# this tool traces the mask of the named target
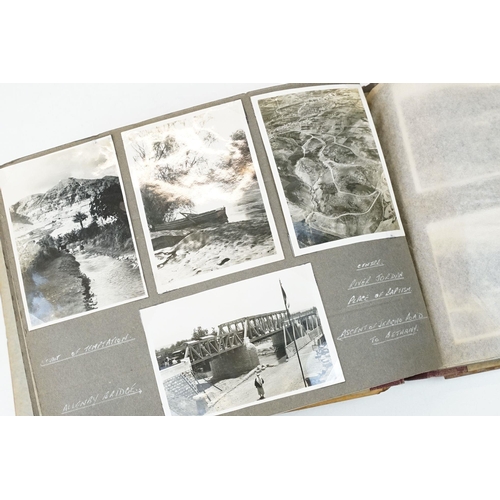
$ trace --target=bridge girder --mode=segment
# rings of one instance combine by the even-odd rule
[[[246,337],[252,343],[272,336],[284,330],[289,324],[287,312],[285,310],[264,314],[246,318],[242,318],[226,323],[219,325],[219,331],[217,335],[212,335],[197,341],[188,341],[185,357],[189,357],[192,365],[206,361],[220,355],[225,352],[235,349],[244,345]],[[316,326],[320,323],[316,307],[312,309],[295,313],[290,315],[291,320],[301,322],[310,318],[314,318],[314,322]]]

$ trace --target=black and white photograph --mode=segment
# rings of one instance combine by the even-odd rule
[[[28,325],[31,330],[145,297],[146,291],[130,223],[115,151],[111,136],[96,140],[0,169],[0,184],[14,248],[14,252],[20,278]]]
[[[295,256],[357,242],[402,235],[401,225],[387,171],[360,86],[322,86],[255,96],[252,100],[278,189]]]
[[[242,281],[142,310],[141,316],[166,414],[177,416],[217,415],[259,404],[294,394],[344,382],[343,374],[311,265],[308,264]]]
[[[235,101],[131,130],[122,134],[144,228],[158,293],[161,293],[279,260],[283,258],[275,226],[251,139],[241,101]]]

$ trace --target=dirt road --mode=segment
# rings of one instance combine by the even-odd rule
[[[297,356],[294,356],[287,361],[283,360],[273,366],[269,366],[261,373],[265,381],[264,386],[266,399],[285,394],[305,388],[303,379]],[[254,403],[259,404],[257,390],[254,384],[254,377],[253,373],[238,385],[224,395],[209,409],[208,414],[214,414],[238,407]],[[326,367],[327,370],[325,374],[326,377],[332,369],[332,365],[325,367],[321,361],[316,358],[316,354],[312,347],[312,342],[300,350],[300,357],[305,377],[316,377],[323,372]]]

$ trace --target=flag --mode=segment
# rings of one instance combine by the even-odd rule
[[[286,294],[282,285],[281,281],[280,280],[280,285],[283,298],[286,309],[289,309],[290,305]]]

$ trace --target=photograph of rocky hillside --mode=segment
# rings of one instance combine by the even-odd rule
[[[258,165],[254,155],[241,102],[232,102],[149,125],[123,133],[124,144],[135,185],[143,223],[148,233],[150,256],[158,292],[163,292],[272,262],[282,257]]]
[[[399,225],[386,176],[358,87],[326,88],[279,93],[254,98],[254,104],[280,193],[294,248],[297,254],[336,245],[339,241],[357,237],[356,241],[365,236],[399,230]]]
[[[22,282],[29,327],[35,328],[97,310],[114,306],[144,296],[145,290],[120,181],[118,168],[112,140],[108,137],[5,168],[0,173],[3,199],[10,217],[10,226],[15,246],[16,258]]]

